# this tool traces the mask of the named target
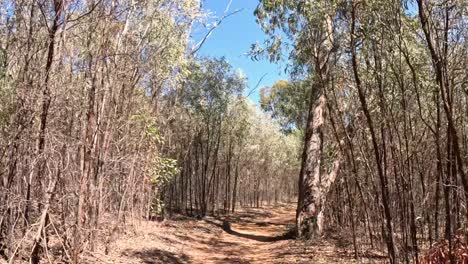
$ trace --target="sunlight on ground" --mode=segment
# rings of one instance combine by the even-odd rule
[[[312,243],[289,239],[284,236],[294,222],[295,206],[291,204],[283,207],[270,207],[258,209],[246,209],[226,218],[207,217],[206,219],[198,221],[191,218],[181,218],[177,220],[167,220],[162,223],[144,221],[137,223],[134,232],[128,233],[113,243],[111,253],[107,256],[98,253],[88,258],[88,262],[119,263],[144,263],[151,264],[162,263],[173,264],[206,263],[256,263],[260,264],[269,263],[384,263],[384,259],[377,255],[370,258],[362,259],[358,262],[353,259],[352,245],[348,243],[340,243],[335,239],[326,239]],[[229,221],[231,230],[223,230],[223,221]]]

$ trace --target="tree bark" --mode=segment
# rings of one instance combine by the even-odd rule
[[[318,217],[322,210],[320,198],[320,179],[323,144],[323,136],[324,114],[326,103],[325,95],[322,93],[314,109],[309,113],[308,124],[305,141],[305,146],[303,151],[299,184],[299,197],[296,217],[297,231],[297,236],[309,239],[313,238],[320,234]]]

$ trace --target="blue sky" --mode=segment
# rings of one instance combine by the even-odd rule
[[[219,57],[224,56],[234,68],[242,70],[248,78],[248,83],[249,87],[246,92],[255,87],[263,75],[267,74],[263,79],[258,88],[249,98],[256,103],[259,101],[259,91],[261,87],[270,86],[277,80],[288,79],[287,74],[284,73],[284,65],[278,65],[270,63],[266,60],[254,61],[247,55],[251,45],[257,42],[263,43],[266,36],[256,22],[255,17],[253,13],[258,4],[258,0],[233,0],[230,9],[231,12],[239,9],[243,9],[241,12],[227,18],[222,23],[212,34],[199,52],[199,55]],[[222,16],[230,0],[205,0],[203,8],[209,10],[218,17]],[[194,33],[194,38],[199,39],[203,37],[206,30],[197,29]]]

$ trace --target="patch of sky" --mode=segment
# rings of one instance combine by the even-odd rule
[[[266,60],[254,60],[248,55],[250,51],[252,44],[259,43],[263,43],[267,37],[257,23],[254,15],[254,11],[258,4],[258,0],[233,0],[227,13],[239,10],[241,11],[225,19],[213,32],[197,54],[201,56],[220,57],[224,56],[236,70],[246,78],[248,86],[244,95],[249,97],[254,103],[258,105],[260,100],[259,91],[261,87],[268,86],[272,86],[276,81],[281,80],[288,79],[288,75],[285,71],[286,63],[273,64]],[[209,10],[212,16],[210,26],[226,14],[226,8],[229,4],[231,0],[205,0],[203,4],[203,8]],[[192,36],[196,43],[204,37],[209,29],[205,25],[199,24],[194,28]]]

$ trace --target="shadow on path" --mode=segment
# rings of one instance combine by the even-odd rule
[[[211,220],[205,219],[205,221],[220,228],[230,235],[232,235],[247,239],[254,240],[260,242],[275,242],[283,240],[288,240],[293,238],[292,236],[286,233],[286,234],[279,235],[275,236],[266,236],[250,234],[242,233],[231,229],[231,224],[227,221],[222,221],[222,224]],[[261,226],[265,227],[270,225],[270,223],[266,223],[266,224]],[[274,225],[282,225],[280,224],[271,224]]]
[[[187,264],[191,263],[190,259],[186,254],[177,255],[171,252],[158,249],[149,249],[145,250],[131,251],[131,255],[139,258],[143,263],[148,264],[158,264],[162,263],[169,264]]]
[[[241,233],[227,228],[223,228],[223,230],[229,234],[234,235],[239,237],[257,241],[262,242],[275,242],[283,240],[287,240],[290,239],[289,237],[285,235],[273,236],[265,236],[249,234]]]

